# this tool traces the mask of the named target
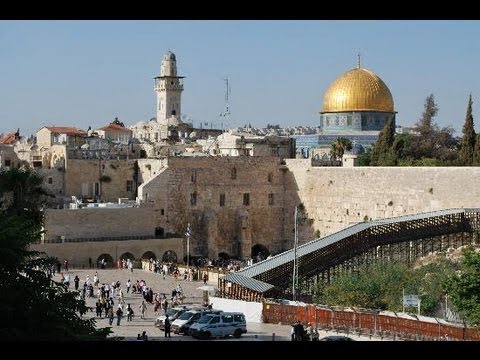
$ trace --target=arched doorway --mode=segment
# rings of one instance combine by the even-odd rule
[[[142,260],[146,260],[148,261],[150,259],[156,260],[156,256],[152,251],[148,251],[144,253],[141,257]]]
[[[261,261],[266,259],[270,254],[269,250],[263,245],[259,244],[257,244],[252,247],[251,252],[251,257],[254,263]]]
[[[178,260],[177,255],[174,251],[170,250],[169,250],[165,252],[164,253],[162,257],[162,262],[175,263],[177,263]]]
[[[108,254],[104,253],[105,254],[101,254],[97,259],[97,267],[100,268],[110,268],[115,266],[113,257]]]
[[[142,268],[145,270],[154,271],[156,266],[155,264],[156,262],[156,255],[151,251],[147,251],[141,256],[142,264]]]
[[[131,253],[130,252],[126,252],[124,253],[120,256],[120,260],[124,260],[124,259],[126,260],[131,259],[129,260],[133,261],[135,260],[135,256]]]
[[[217,265],[221,267],[227,267],[228,264],[230,260],[230,257],[228,253],[224,252],[220,252],[218,255]]]

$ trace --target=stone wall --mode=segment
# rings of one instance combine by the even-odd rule
[[[310,230],[319,230],[322,237],[362,221],[451,208],[480,207],[480,188],[477,184],[477,180],[480,175],[480,167],[355,167],[351,168],[339,167],[311,167],[309,160],[294,160],[287,159],[286,162],[292,176],[287,192],[292,196],[299,197],[304,204],[312,222]],[[301,236],[300,242],[312,240]]]
[[[134,181],[135,165],[135,160],[84,160],[68,159],[65,174],[65,196],[75,196],[78,198],[95,198],[95,185],[97,182],[102,200],[106,202],[117,202],[119,198],[135,199],[135,183],[133,183],[132,191],[127,191],[127,181]],[[87,194],[82,195],[82,184],[88,184],[88,189]],[[102,177],[103,181],[99,181]]]
[[[139,183],[145,183],[154,177],[159,174],[162,169],[167,166],[168,162],[167,159],[162,159],[149,158],[145,159],[138,159],[139,173]]]
[[[40,244],[32,245],[32,250],[45,252],[50,256],[57,257],[63,263],[64,260],[68,260],[71,267],[80,267],[85,266],[87,269],[90,257],[95,265],[102,257],[110,258],[114,260],[119,258],[126,253],[132,254],[136,260],[141,259],[143,255],[150,258],[151,254],[145,254],[149,252],[153,253],[156,257],[161,259],[166,251],[173,251],[177,255],[178,259],[183,259],[184,253],[184,239],[178,238],[171,238],[167,239],[156,239],[138,240],[116,241],[90,242],[55,244]]]
[[[382,218],[451,208],[480,206],[480,188],[475,180],[480,176],[480,167],[312,167],[309,159],[287,159],[284,166],[278,158],[250,157],[170,157],[163,168],[156,161],[155,168],[160,172],[139,187],[139,198],[144,201],[141,208],[109,209],[47,210],[46,238],[57,239],[62,235],[71,238],[115,236],[154,236],[156,228],[175,237],[184,238],[187,223],[191,223],[190,255],[216,258],[223,252],[231,256],[250,258],[253,245],[263,245],[273,254],[292,248],[294,239],[294,219],[295,207],[300,204],[305,205],[306,217],[298,225],[299,242],[304,243],[314,239],[318,234],[322,237],[359,222]],[[250,204],[244,205],[244,194],[248,194]],[[224,195],[224,205],[220,204],[220,194]]]
[[[56,240],[63,236],[68,239],[76,239],[129,236],[154,236],[156,227],[161,225],[160,214],[156,209],[148,208],[97,208],[85,209],[47,209],[45,216],[45,240]]]
[[[224,252],[231,256],[250,257],[252,246],[259,244],[267,247],[270,252],[278,253],[287,247],[283,233],[284,213],[284,173],[280,168],[280,158],[251,157],[181,157],[177,158],[169,158],[168,166],[155,178],[140,187],[139,198],[153,202],[154,208],[164,210],[168,231],[177,234],[184,234],[188,222],[192,225],[191,254],[217,258],[219,253]],[[247,195],[250,203],[244,206],[244,199]],[[220,204],[221,193],[225,200],[224,206]]]

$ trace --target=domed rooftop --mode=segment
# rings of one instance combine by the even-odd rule
[[[369,70],[360,67],[360,63],[358,59],[357,67],[344,73],[331,84],[324,95],[323,108],[322,112],[375,111],[394,112],[394,104],[392,95],[388,87],[376,74]]]
[[[168,51],[164,56],[164,60],[172,60],[176,61],[176,58],[175,54],[170,51]]]

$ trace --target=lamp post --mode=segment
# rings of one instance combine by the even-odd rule
[[[187,238],[187,278],[188,280],[190,276],[189,257],[190,250],[189,245],[191,233],[191,227],[189,222],[187,225],[187,226],[185,234]]]
[[[294,222],[294,249],[293,272],[293,280],[292,293],[293,301],[296,301],[297,295],[298,282],[299,272],[299,260],[297,259],[298,237],[298,231],[299,219],[302,223],[307,219],[307,214],[304,206],[301,202],[301,204],[295,207]]]
[[[293,274],[292,295],[292,300],[296,302],[296,286],[298,274],[297,263],[297,257],[298,235],[297,231],[298,213],[298,206],[295,207],[294,220],[294,251],[293,270]]]

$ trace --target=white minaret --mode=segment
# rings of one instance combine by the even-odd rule
[[[155,77],[155,84],[154,89],[157,95],[157,122],[167,125],[167,119],[172,116],[181,121],[181,94],[183,90],[183,76],[177,76],[176,56],[170,50],[164,55],[161,66],[160,76]]]

